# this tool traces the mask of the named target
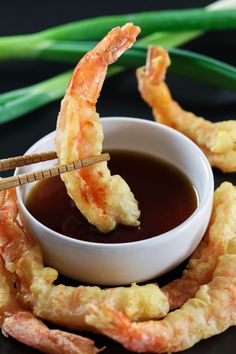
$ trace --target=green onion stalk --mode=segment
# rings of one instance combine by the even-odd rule
[[[22,89],[13,91],[10,93],[0,95],[0,123],[3,123],[23,115],[24,114],[62,97],[64,93],[71,74],[70,71],[38,84]],[[172,63],[170,67],[170,72],[193,79],[198,80],[218,86],[236,92],[236,68],[206,56],[190,52],[185,50],[171,48],[169,52]],[[108,72],[108,76],[114,75],[123,71],[124,67],[134,69],[145,64],[147,46],[143,45],[140,47],[135,47],[126,52],[119,60],[118,65],[111,67]],[[47,51],[41,52],[42,58],[47,58],[47,55],[55,54],[55,59],[60,57],[60,60],[72,62],[77,61],[78,57],[83,56],[87,51],[93,47],[93,43],[82,43],[81,48],[78,42],[75,46],[68,42],[68,52],[63,50],[61,56],[61,47],[56,45],[52,47]]]
[[[217,11],[222,17],[216,15],[217,20],[213,20],[206,27],[207,19],[214,18],[208,16],[209,11],[236,7],[236,0],[222,0],[210,5],[207,10],[198,9],[194,10],[187,10],[165,11],[155,13],[162,22],[162,29],[175,30],[175,32],[160,32],[150,33],[154,30],[147,22],[148,15],[153,21],[154,17],[147,13],[142,18],[142,14],[104,17],[96,19],[85,20],[71,24],[61,26],[41,32],[37,34],[11,37],[0,37],[0,59],[38,58],[42,59],[75,63],[82,56],[96,44],[87,40],[95,35],[101,37],[107,30],[108,22],[112,25],[114,19],[126,22],[130,16],[135,16],[144,22],[146,32],[151,34],[139,40],[136,45],[122,56],[117,65],[110,66],[108,73],[109,77],[121,72],[126,68],[137,68],[145,63],[147,44],[157,44],[166,47],[176,47],[202,34],[202,29],[231,28],[234,11]],[[71,71],[56,76],[40,83],[24,88],[5,93],[0,95],[0,124],[17,118],[48,103],[61,98],[64,94],[68,82],[71,75]],[[170,69],[173,73],[209,83],[234,91],[236,86],[236,68],[205,56],[178,49],[169,49],[172,62]],[[186,18],[186,14],[193,16],[192,21],[195,17],[195,26],[188,20],[184,25],[180,23]],[[94,23],[97,19],[99,24],[98,28],[104,33],[94,31]],[[225,24],[226,16],[230,23],[227,27],[221,27]],[[176,26],[172,28],[170,22],[175,18]],[[87,41],[77,41],[81,38]],[[171,16],[165,17],[167,13]],[[15,43],[15,47],[10,44]],[[83,32],[86,27],[87,31]]]
[[[169,52],[172,64],[171,65],[169,71],[175,74],[215,85],[236,92],[236,68],[232,66],[204,55],[197,54],[183,49],[169,48]],[[55,44],[41,52],[39,58],[48,59],[56,61],[69,62],[76,63],[78,59],[95,46],[95,42],[79,42],[75,44],[72,42]],[[148,46],[144,44],[139,43],[123,54],[118,61],[118,65],[120,65],[130,69],[134,69],[144,65],[145,63]]]
[[[104,36],[113,27],[130,22],[140,26],[142,30],[142,37],[157,32],[171,32],[175,35],[177,31],[198,31],[215,30],[236,28],[236,14],[235,3],[231,1],[231,7],[229,10],[225,4],[229,1],[225,1],[219,8],[219,3],[215,3],[208,7],[204,8],[177,10],[153,11],[122,15],[107,16],[88,19],[62,25],[33,34],[4,37],[0,38],[0,59],[15,59],[31,57],[37,57],[37,52],[51,45],[55,41],[71,41],[98,40]],[[190,39],[195,33],[190,33]]]
[[[16,90],[0,95],[0,124],[5,123],[20,117],[27,113],[28,113],[49,103],[57,100],[63,97],[68,83],[71,76],[71,71],[69,71],[34,85],[32,85],[22,89]],[[107,76],[109,77],[123,71],[123,67],[114,66],[110,68]]]
[[[236,28],[236,0],[221,0],[215,2],[204,8],[197,9],[156,11],[124,15],[107,16],[88,19],[62,25],[36,33],[23,35],[0,37],[0,60],[25,58],[37,56],[37,52],[49,46],[55,41],[99,40],[113,27],[132,21],[141,27],[143,36],[152,35],[143,39],[144,43],[149,44],[152,37],[159,41],[158,45],[163,45],[167,47],[178,46],[200,35],[203,30],[208,30]]]

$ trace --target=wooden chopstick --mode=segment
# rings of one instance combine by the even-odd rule
[[[50,152],[45,152],[36,154],[21,156],[13,157],[5,159],[0,160],[0,172],[12,169],[23,166],[45,161],[55,159],[57,158],[57,155],[55,151],[48,151]]]
[[[105,153],[100,155],[77,161],[62,165],[58,165],[48,168],[33,172],[5,178],[0,179],[0,191],[11,188],[28,183],[45,179],[62,174],[63,173],[68,172],[84,167],[104,161],[109,161],[110,157],[108,153]]]

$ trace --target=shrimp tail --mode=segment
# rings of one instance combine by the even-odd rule
[[[153,115],[156,121],[180,131],[194,141],[202,150],[206,155],[212,166],[220,169],[224,172],[231,172],[236,171],[236,121],[232,120],[214,123],[196,115],[194,113],[185,111],[172,97],[168,87],[164,81],[167,68],[170,64],[170,60],[168,54],[163,48],[152,46],[148,50],[146,66],[141,68],[137,69],[136,74],[138,81],[138,87],[142,97],[152,109]]]
[[[3,332],[8,335],[29,346],[46,353],[53,354],[95,354],[101,351],[94,346],[93,341],[89,339],[70,333],[65,332],[58,330],[51,330],[41,321],[37,319],[28,311],[20,311],[6,318],[3,323],[2,328]]]

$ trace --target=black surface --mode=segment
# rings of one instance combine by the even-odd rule
[[[30,33],[51,26],[83,18],[100,15],[122,13],[165,8],[193,7],[206,5],[211,1],[193,1],[187,0],[183,1],[135,1],[131,0],[121,1],[107,1],[85,2],[68,0],[64,2],[54,1],[26,1],[6,1],[1,3],[0,20],[0,35],[10,35],[24,33]],[[212,120],[234,119],[236,115],[235,95],[231,93],[204,85],[173,77],[167,77],[174,96],[184,107]],[[12,156],[21,154],[40,138],[54,129],[60,102],[56,102],[23,117],[15,121],[0,127],[0,157]],[[106,82],[98,105],[98,110],[101,116],[131,116],[152,119],[150,110],[141,99],[137,91],[136,83],[133,73],[126,73],[113,78]],[[2,92],[35,83],[65,70],[68,66],[66,65],[33,61],[18,61],[10,63],[0,63],[0,92]],[[188,48],[221,59],[229,63],[236,64],[235,41],[235,33],[228,31],[210,33],[186,46]],[[196,345],[191,349],[184,352],[188,354],[234,354],[236,329],[232,328],[224,333]],[[0,354],[32,354],[38,352],[12,340],[0,335]],[[94,337],[98,346],[107,346],[103,354],[124,354],[129,352],[116,343],[103,337]],[[236,183],[235,173],[224,175],[218,171],[214,171],[216,186],[225,179]],[[181,274],[182,266],[164,277],[160,281],[164,283]]]

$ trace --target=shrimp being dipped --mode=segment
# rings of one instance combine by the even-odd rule
[[[235,217],[236,213],[236,187],[229,183],[225,182],[215,191],[213,207],[211,218],[206,232],[204,238],[190,258],[187,268],[183,273],[182,277],[171,282],[162,288],[162,289],[167,296],[170,304],[170,308],[173,309],[181,306],[187,300],[191,297],[193,297],[201,285],[208,283],[211,279],[217,264],[218,257],[226,252],[229,240],[236,235],[236,221]]]
[[[39,245],[29,238],[25,231],[16,219],[7,218],[5,221],[0,222],[0,252],[4,260],[6,269],[14,275],[15,275],[18,287],[18,295],[22,302],[33,311],[36,316],[60,325],[75,329],[93,329],[88,326],[85,321],[85,317],[88,312],[88,304],[94,304],[100,306],[100,304],[106,304],[122,312],[132,320],[143,320],[151,318],[163,317],[169,311],[169,304],[167,298],[157,285],[151,284],[140,286],[136,285],[126,288],[120,287],[103,290],[96,286],[81,286],[75,287],[60,285],[54,285],[53,283],[57,278],[58,274],[56,270],[48,267],[44,267],[43,263],[42,254]],[[11,194],[12,201],[2,202],[2,206],[6,211],[5,205],[10,206],[16,204],[15,194]]]
[[[107,71],[108,65],[114,63],[124,51],[131,47],[140,31],[140,29],[129,22],[124,26],[115,28],[92,50],[83,57],[75,68],[64,98],[61,104],[61,109],[58,117],[56,133],[56,147],[57,153],[60,163],[65,164],[69,162],[101,154],[102,150],[103,134],[102,126],[95,106],[101,90]],[[119,175],[111,176],[106,162],[105,162],[68,173],[63,174],[62,178],[66,186],[68,193],[75,203],[78,208],[91,224],[95,225],[100,232],[108,232],[112,230],[120,223],[132,226],[138,226],[140,213],[137,202],[127,183]]]
[[[170,60],[167,52],[160,47],[151,46],[148,51],[146,67],[137,69],[138,86],[142,97],[152,109],[156,121],[169,126],[183,133],[191,139],[201,148],[208,158],[212,166],[220,169],[224,172],[232,172],[236,171],[236,121],[228,121],[213,123],[195,115],[182,109],[176,101],[174,101],[168,88],[164,81],[167,68],[170,64]]]
[[[219,257],[216,268],[211,281],[207,284],[201,286],[193,299],[190,299],[179,309],[169,313],[163,320],[133,323],[121,313],[107,307],[92,309],[92,314],[87,316],[87,322],[91,325],[96,326],[102,333],[123,344],[126,348],[137,352],[168,353],[184,350],[189,348],[199,341],[221,333],[231,326],[236,325],[236,238],[234,237],[229,243],[225,254]]]
[[[16,298],[16,289],[14,289],[12,281],[12,275],[5,270],[3,261],[0,257],[0,326],[5,335],[10,336],[23,343],[45,353],[54,354],[97,354],[99,351],[94,345],[92,340],[73,334],[64,332],[59,330],[50,330],[43,322],[38,319],[30,312],[24,309],[18,302]]]

